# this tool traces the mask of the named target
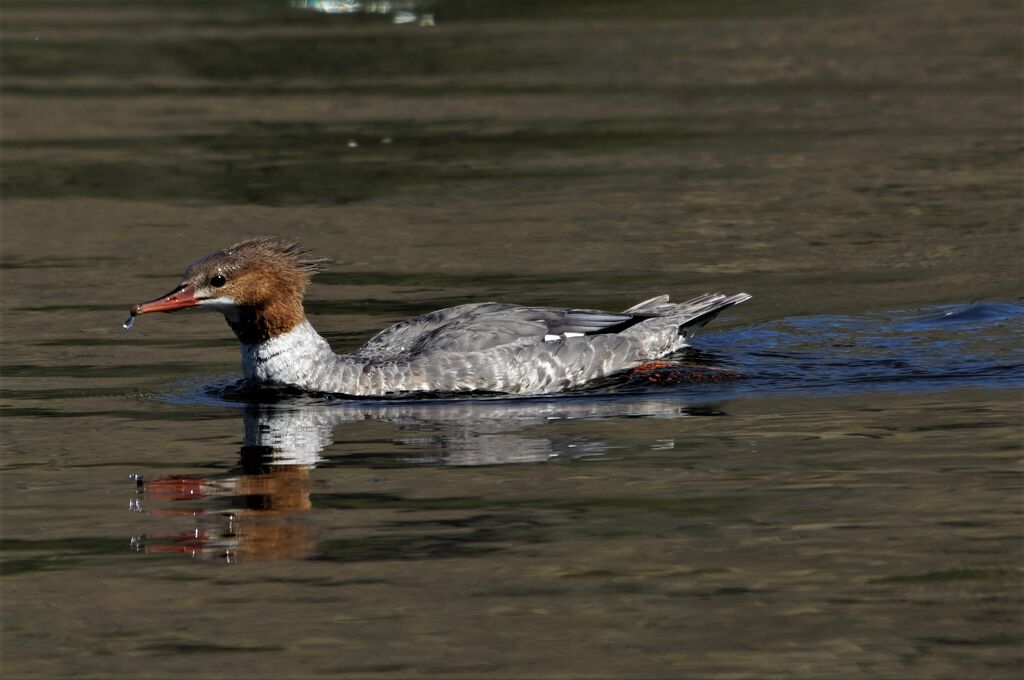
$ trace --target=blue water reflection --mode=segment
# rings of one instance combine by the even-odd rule
[[[880,391],[918,392],[962,388],[1011,388],[1024,386],[1024,305],[1014,302],[981,302],[972,304],[939,306],[906,312],[880,313],[855,317],[821,316],[789,318],[725,332],[709,333],[700,339],[701,350],[728,356],[731,367],[745,375],[747,379],[713,389],[718,396],[756,396],[797,392],[833,395]],[[707,385],[691,389],[692,397],[709,392]]]

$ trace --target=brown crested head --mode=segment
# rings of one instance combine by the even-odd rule
[[[181,285],[165,297],[132,308],[132,316],[158,311],[172,311],[189,307],[200,307],[223,312],[240,341],[247,344],[255,344],[289,331],[304,321],[303,296],[312,276],[321,271],[326,260],[314,257],[296,243],[269,238],[262,238],[240,242],[195,261],[186,269]]]
[[[312,276],[321,271],[325,260],[315,257],[296,243],[266,238],[240,242],[195,261],[185,270],[184,279],[195,284],[197,288],[205,287],[209,297],[232,297],[238,306],[264,307],[286,298],[301,301]]]

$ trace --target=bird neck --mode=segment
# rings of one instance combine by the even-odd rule
[[[242,345],[256,345],[287,334],[307,322],[301,301],[279,300],[259,306],[242,306],[224,316]]]
[[[322,382],[326,372],[331,372],[339,359],[324,338],[318,334],[309,322],[304,319],[291,330],[254,343],[241,342],[241,352],[244,376],[248,379],[264,383],[284,384],[312,390],[324,390]]]

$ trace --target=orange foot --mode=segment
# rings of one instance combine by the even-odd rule
[[[632,369],[634,373],[644,373],[660,369],[676,367],[681,364],[658,360],[646,362]]]
[[[644,363],[634,368],[633,373],[651,383],[668,384],[675,384],[709,382],[721,382],[725,380],[741,379],[743,375],[739,373],[720,368],[681,362],[657,361],[658,360]]]

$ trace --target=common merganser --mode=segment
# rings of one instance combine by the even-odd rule
[[[132,306],[126,329],[137,315],[193,308],[221,311],[240,342],[244,376],[252,382],[298,387],[302,390],[358,396],[383,396],[409,392],[484,392],[518,394],[554,393],[638,366],[677,351],[702,327],[726,308],[750,299],[750,294],[705,294],[675,305],[664,294],[632,306],[621,313],[488,302],[466,304],[425,314],[383,329],[353,354],[337,355],[306,319],[302,299],[312,276],[321,271],[326,260],[315,257],[295,243],[263,238],[238,243],[192,262],[178,287],[160,298]]]

